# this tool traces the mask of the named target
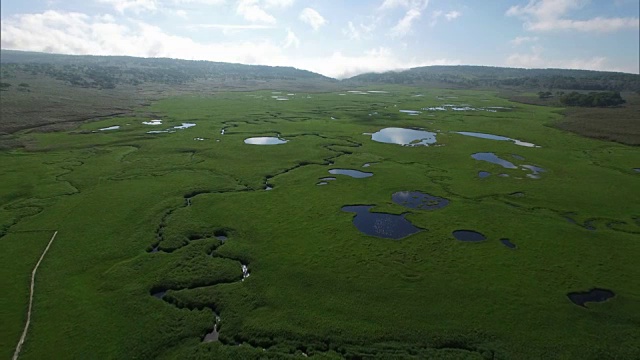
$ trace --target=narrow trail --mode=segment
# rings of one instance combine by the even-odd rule
[[[28,308],[27,319],[25,326],[19,341],[16,347],[16,349],[12,358],[13,360],[17,360],[19,356],[23,344],[24,344],[30,323],[31,317],[33,300],[34,292],[35,278],[37,270],[40,264],[48,251],[54,240],[58,232],[59,231],[55,231],[48,244],[35,266],[32,272],[30,288],[29,304]]]

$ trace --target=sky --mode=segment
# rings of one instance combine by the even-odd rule
[[[640,73],[639,0],[2,0],[0,46],[4,49],[70,54],[123,55],[146,57],[161,57],[294,67],[336,78],[344,78],[367,72],[379,72],[431,65],[479,65],[536,68],[567,68]]]

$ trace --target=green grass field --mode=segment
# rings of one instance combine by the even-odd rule
[[[637,147],[585,138],[550,126],[561,120],[558,108],[512,103],[490,92],[446,90],[385,86],[386,93],[298,93],[280,102],[271,91],[220,93],[210,96],[183,96],[161,100],[131,116],[97,121],[66,132],[16,134],[27,147],[0,152],[4,170],[0,176],[0,219],[2,282],[0,356],[11,357],[26,318],[30,272],[54,230],[58,236],[38,270],[32,321],[21,358],[126,359],[213,358],[313,358],[567,359],[640,358],[640,186],[640,151]],[[401,214],[424,231],[397,241],[364,235],[352,224],[353,214],[341,211],[342,205],[373,204],[372,211]],[[386,127],[420,128],[437,132],[435,145],[410,147],[374,142],[368,134]],[[409,209],[391,202],[392,193],[414,190],[450,199],[448,207],[433,211]],[[518,165],[528,164],[545,168],[539,180],[526,177],[530,172],[474,160],[471,154],[489,151]],[[613,299],[581,307],[570,302],[567,293],[604,288],[616,293]],[[400,112],[445,104],[508,107],[508,111],[424,111],[415,117]],[[325,187],[315,185],[332,167],[371,171],[375,175],[361,180],[339,175]],[[492,133],[537,144],[533,147],[460,135],[453,131]],[[272,146],[246,145],[245,137],[278,135],[289,142]],[[451,232],[460,229],[480,231],[488,240],[476,243],[457,241]],[[213,329],[216,315],[220,317],[220,342],[202,343],[203,337]],[[169,133],[147,134],[149,130],[164,130],[188,121],[197,126]],[[164,121],[160,126],[143,125],[151,113]],[[504,237],[518,246],[511,250],[500,243]],[[242,263],[248,266],[250,276],[243,280]],[[479,178],[478,171],[491,171],[491,177]],[[121,129],[103,132],[98,129],[117,125]],[[167,290],[162,300],[151,294]]]

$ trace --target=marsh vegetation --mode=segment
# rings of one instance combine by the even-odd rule
[[[417,86],[378,85],[359,88],[352,86],[315,93],[277,86],[264,90],[172,95],[126,113],[51,132],[19,131],[11,135],[18,145],[0,152],[4,171],[0,176],[0,223],[2,308],[0,355],[11,356],[25,318],[29,273],[54,230],[59,233],[39,271],[32,324],[20,358],[41,359],[57,353],[70,358],[318,358],[417,358],[472,359],[640,357],[639,309],[640,195],[638,189],[640,151],[634,146],[582,137],[556,128],[563,119],[560,108],[512,102],[491,91],[446,89]],[[505,111],[421,111],[411,115],[398,109],[438,108],[448,104],[458,107],[509,109]],[[288,102],[273,100],[287,93]]]

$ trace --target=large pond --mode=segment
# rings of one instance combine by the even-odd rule
[[[344,175],[349,176],[353,178],[364,178],[373,176],[373,173],[360,171],[351,169],[331,169],[330,168],[329,173],[335,175]]]
[[[567,294],[569,300],[575,304],[580,306],[585,307],[587,302],[603,302],[615,296],[615,292],[605,289],[595,288],[585,292],[574,292]]]
[[[449,200],[447,199],[416,191],[400,191],[392,194],[392,201],[397,204],[410,208],[425,210],[434,210],[443,208],[449,204]]]
[[[455,133],[467,136],[500,141],[510,141],[517,145],[527,147],[540,147],[532,143],[526,142],[520,140],[514,139],[507,137],[496,135],[484,133],[470,132],[461,132],[455,132]]]
[[[368,212],[374,206],[370,205],[353,205],[342,207],[342,211],[356,213],[353,219],[353,223],[359,231],[371,236],[398,240],[418,232],[423,230],[416,227],[403,217],[405,215],[398,215],[383,213]]]
[[[392,128],[385,128],[375,133],[371,134],[373,140],[378,142],[396,144],[407,146],[427,146],[436,143],[436,133],[422,130],[390,127]]]
[[[245,145],[246,144],[259,145],[274,145],[283,144],[289,141],[287,140],[276,137],[252,137],[244,140]]]

